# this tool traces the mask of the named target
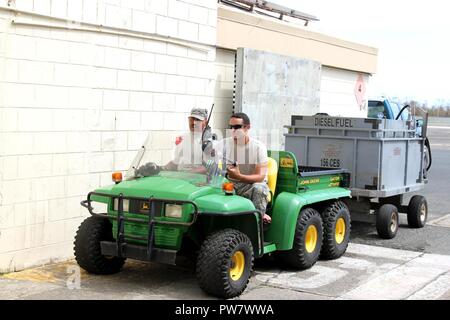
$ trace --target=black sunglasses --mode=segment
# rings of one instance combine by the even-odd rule
[[[229,129],[233,129],[237,130],[240,129],[246,125],[229,125]]]

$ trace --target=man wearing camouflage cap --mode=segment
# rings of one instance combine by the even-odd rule
[[[207,109],[201,108],[193,108],[188,118],[189,124],[189,132],[181,136],[177,137],[175,142],[176,146],[174,159],[162,168],[165,170],[178,170],[202,173],[206,171],[202,164],[203,162],[203,151],[202,144],[207,138],[211,136],[210,128],[208,126],[208,113]]]

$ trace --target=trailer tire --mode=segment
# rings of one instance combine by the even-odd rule
[[[332,202],[322,213],[323,227],[323,242],[320,257],[322,259],[329,260],[338,258],[344,254],[347,248],[350,239],[351,223],[350,213],[348,207],[341,201]]]
[[[84,220],[79,227],[75,237],[74,246],[74,252],[75,258],[79,266],[90,273],[103,275],[116,273],[120,271],[126,259],[117,257],[110,257],[102,255],[100,243],[102,241],[113,241],[112,230],[112,226],[109,220],[92,216]]]
[[[399,224],[399,216],[397,207],[393,205],[389,204],[385,204],[380,207],[376,217],[376,228],[379,236],[384,239],[391,239],[395,237],[397,233]]]
[[[312,208],[306,208],[301,210],[297,220],[296,228],[294,237],[293,248],[289,250],[279,252],[279,256],[282,261],[289,266],[301,270],[310,268],[316,263],[319,257],[323,240],[323,226],[322,219],[319,212]]]
[[[231,298],[240,295],[245,289],[248,283],[253,267],[253,248],[250,240],[247,235],[237,230],[231,229],[224,229],[209,235],[203,243],[201,247],[196,266],[196,275],[200,288],[209,294],[221,298]]]
[[[427,202],[425,197],[418,195],[414,195],[410,200],[407,211],[407,219],[409,227],[414,228],[421,228],[425,226],[428,215],[428,207]]]

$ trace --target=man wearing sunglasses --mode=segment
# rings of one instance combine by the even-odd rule
[[[248,116],[244,113],[234,113],[229,120],[229,130],[227,134],[229,137],[217,142],[214,148],[219,158],[222,162],[227,164],[227,171],[228,179],[233,182],[236,194],[249,199],[254,203],[256,209],[264,213],[263,220],[266,224],[271,222],[271,217],[265,213],[268,201],[268,196],[270,192],[267,182],[267,168],[268,164],[267,149],[263,143],[249,136],[250,120]]]

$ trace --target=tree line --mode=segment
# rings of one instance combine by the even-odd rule
[[[404,105],[408,104],[412,107],[419,107],[423,109],[428,112],[429,116],[434,117],[450,117],[450,102],[441,101],[430,106],[426,103],[421,103],[417,101],[412,100],[410,101],[405,101],[401,104]]]

